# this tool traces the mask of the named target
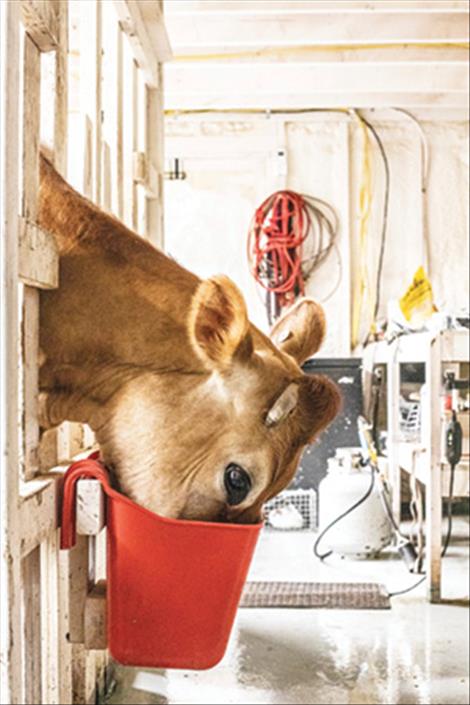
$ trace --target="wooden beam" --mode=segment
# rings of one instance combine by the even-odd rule
[[[154,87],[158,87],[158,63],[169,60],[171,56],[171,50],[162,16],[157,3],[142,3],[135,0],[113,0],[122,29],[130,41],[135,58],[139,66],[144,72],[147,84]]]
[[[86,649],[98,649],[102,650],[107,648],[107,621],[106,598],[106,580],[101,580],[92,587],[87,596],[84,611],[84,628],[85,640],[84,644]]]
[[[10,703],[21,703],[24,668],[21,637],[22,631],[20,584],[22,579],[18,535],[20,520],[18,513],[18,489],[19,443],[18,425],[19,411],[18,388],[19,309],[17,273],[18,249],[17,229],[18,223],[18,204],[20,125],[19,109],[20,77],[20,8],[17,2],[1,2],[0,7],[0,84],[2,88],[2,108],[0,112],[0,208],[1,216],[0,261],[0,320],[3,333],[0,358],[0,408],[2,470],[0,474],[0,590],[2,605],[0,639],[0,679],[2,686],[2,699]]]
[[[18,508],[19,524],[19,532],[18,536],[22,558],[30,552],[57,528],[58,522],[59,488],[61,480],[56,477],[37,476],[35,479],[21,484],[20,489],[21,496]]]
[[[56,49],[59,44],[59,10],[60,0],[21,0],[21,10],[22,20],[25,30],[34,42],[40,51],[46,52]]]
[[[286,63],[231,64],[171,64],[166,69],[166,99],[165,104],[167,109],[227,109],[248,108],[269,109],[322,107],[437,106],[462,107],[467,104],[468,90],[468,67],[466,62],[456,62],[448,64],[380,63],[362,63],[344,64],[339,61],[326,64],[290,64]]]
[[[430,6],[430,0],[289,0],[288,7],[289,11],[296,10],[303,11],[307,10],[326,11],[330,12],[348,10],[379,12],[392,10],[429,12]],[[209,10],[226,13],[239,12],[246,12],[248,3],[250,10],[257,12],[279,11],[279,0],[249,0],[249,4],[246,0],[176,0],[165,0],[165,18],[176,14]],[[433,10],[447,11],[451,10],[468,11],[468,0],[431,0]]]
[[[54,237],[34,224],[29,222],[25,218],[19,217],[19,275],[23,282],[29,286],[44,289],[51,289],[59,286],[59,263],[58,250]]]
[[[105,525],[105,497],[101,484],[98,480],[90,479],[83,479],[78,481],[76,495],[76,528],[78,535],[97,536]]]
[[[37,703],[46,702],[43,698],[42,680],[41,615],[41,582],[40,559],[40,549],[37,547],[22,560],[21,585],[17,586],[21,590],[22,602],[22,612],[24,627],[24,660],[25,664],[24,703]]]
[[[396,44],[435,43],[458,43],[469,41],[468,11],[418,10],[382,9],[352,10],[345,6],[325,11],[317,8],[302,10],[293,10],[281,4],[278,10],[253,10],[248,2],[245,10],[223,12],[211,10],[209,2],[208,9],[185,13],[169,13],[166,17],[167,29],[176,55],[182,53],[182,47],[189,51],[213,45],[232,51],[237,47],[254,48],[260,46],[281,47],[287,44],[313,45],[323,47],[339,45],[363,45],[392,42]]]
[[[465,61],[468,56],[468,43],[401,43],[386,42],[364,45],[346,43],[333,45],[289,44],[284,45],[256,44],[252,46],[237,43],[220,45],[216,44],[174,45],[174,62],[188,61],[195,62],[222,61],[226,63],[255,62],[312,62],[319,63],[340,62],[374,62],[378,60],[397,63],[408,62]]]

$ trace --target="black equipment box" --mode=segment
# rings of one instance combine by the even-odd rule
[[[297,472],[290,486],[292,488],[317,489],[319,483],[327,473],[327,458],[334,457],[337,447],[359,447],[357,424],[357,417],[363,413],[362,386],[362,358],[314,358],[305,362],[301,369],[307,374],[323,374],[336,382],[341,391],[343,399],[342,409],[330,426],[322,433],[317,441],[307,447],[303,455]]]

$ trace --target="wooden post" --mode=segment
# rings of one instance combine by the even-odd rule
[[[430,344],[425,368],[428,399],[428,403],[424,405],[422,420],[429,476],[426,485],[426,559],[427,591],[430,602],[439,602],[441,597],[442,504],[441,484],[442,478],[441,451],[440,416],[441,366],[441,336],[439,335]]]

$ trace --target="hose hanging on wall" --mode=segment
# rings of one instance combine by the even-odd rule
[[[257,282],[266,292],[266,306],[270,325],[280,314],[282,309],[292,304],[297,297],[305,294],[305,283],[314,271],[323,263],[334,246],[337,233],[337,220],[333,209],[325,202],[317,198],[286,190],[273,193],[257,208],[250,225],[248,236],[248,257],[251,272]]]

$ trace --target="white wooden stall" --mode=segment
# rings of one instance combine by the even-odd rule
[[[40,140],[48,141],[56,168],[79,189],[104,208],[113,212],[155,243],[162,244],[162,62],[170,56],[160,2],[80,0],[23,0],[0,3],[1,23],[1,300],[2,349],[1,354],[2,469],[1,474],[1,703],[95,703],[96,690],[104,687],[107,658],[106,651],[89,650],[84,620],[90,619],[92,602],[85,615],[86,598],[100,593],[94,583],[103,571],[103,537],[80,536],[72,552],[58,551],[58,513],[62,473],[71,458],[94,443],[90,430],[70,422],[41,436],[38,421],[39,318],[40,290],[60,286],[59,261],[53,237],[36,226]]]

